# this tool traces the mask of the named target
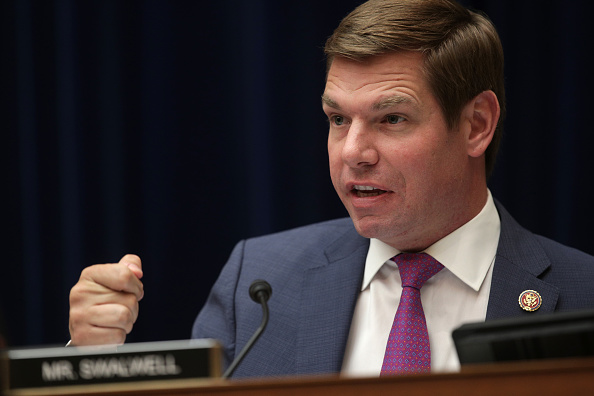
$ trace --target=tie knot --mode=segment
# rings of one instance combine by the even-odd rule
[[[403,287],[413,287],[417,289],[421,289],[425,282],[445,267],[431,256],[426,253],[401,253],[392,259],[398,266],[401,277]]]

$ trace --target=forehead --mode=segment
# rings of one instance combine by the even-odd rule
[[[375,101],[389,97],[401,101],[420,104],[430,92],[423,69],[423,54],[412,52],[402,52],[370,57],[362,61],[357,61],[339,57],[335,58],[329,70],[323,97],[324,104],[333,107],[341,106],[341,102],[353,100],[362,101]]]

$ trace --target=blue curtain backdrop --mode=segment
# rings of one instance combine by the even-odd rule
[[[0,303],[10,345],[60,344],[67,340],[68,294],[85,265],[115,261],[129,251],[144,258],[146,296],[141,305],[141,316],[129,341],[143,341],[188,338],[193,320],[234,244],[240,239],[346,215],[330,183],[327,167],[326,142],[327,127],[320,104],[325,68],[322,46],[342,17],[361,2],[353,0],[303,0],[296,2],[264,0],[224,0],[213,2],[174,0],[119,1],[33,0],[4,0],[0,5],[0,51],[2,159],[2,259]],[[464,4],[486,11],[496,24],[504,42],[509,113],[499,161],[489,187],[521,223],[536,232],[594,254],[592,223],[594,219],[592,176],[594,169],[592,111],[594,107],[592,6],[590,1],[476,0]]]

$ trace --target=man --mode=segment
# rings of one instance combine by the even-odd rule
[[[227,365],[238,354],[260,323],[260,307],[249,299],[247,291],[253,279],[267,279],[275,291],[270,303],[270,322],[266,331],[236,371],[235,376],[271,376],[339,372],[356,375],[378,375],[383,372],[399,304],[404,300],[403,267],[398,258],[421,252],[442,268],[419,288],[430,351],[430,362],[432,371],[454,370],[459,366],[450,335],[452,330],[465,322],[594,307],[594,258],[533,234],[520,227],[492,197],[487,187],[487,176],[491,172],[500,138],[504,104],[502,48],[493,25],[484,17],[447,0],[369,0],[346,17],[327,42],[328,70],[322,105],[330,123],[328,145],[331,179],[351,217],[239,242],[232,253],[195,324],[192,336],[217,338],[223,343]],[[87,267],[71,294],[71,334],[74,345],[123,342],[138,315],[138,302],[143,296],[140,258],[128,254],[117,264]],[[537,297],[538,304],[519,303],[519,297],[526,291]]]

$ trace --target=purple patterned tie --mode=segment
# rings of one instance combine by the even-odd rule
[[[421,302],[420,290],[425,282],[445,267],[427,253],[402,253],[392,259],[397,264],[401,276],[403,289],[400,301],[388,339],[383,363],[380,375],[402,374],[418,372],[429,372],[431,365],[431,357],[429,341],[425,317]]]

